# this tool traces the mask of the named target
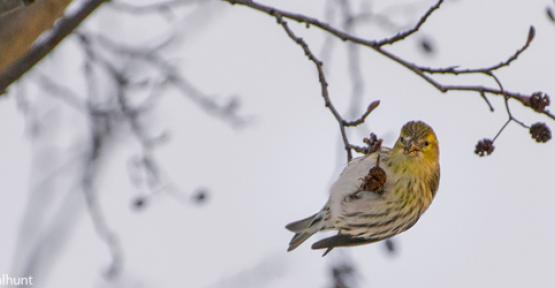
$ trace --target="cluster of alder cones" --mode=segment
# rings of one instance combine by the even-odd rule
[[[529,132],[531,136],[536,142],[540,143],[544,143],[548,142],[551,138],[551,132],[549,128],[545,123],[541,122],[533,123],[529,128]],[[528,104],[531,108],[537,112],[544,112],[546,108],[550,105],[550,99],[548,95],[542,92],[534,92],[530,98]],[[487,138],[484,138],[477,143],[475,149],[475,154],[479,155],[480,157],[485,156],[492,154],[495,148],[494,143],[495,139],[492,140]]]

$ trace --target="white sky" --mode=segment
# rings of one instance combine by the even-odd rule
[[[292,253],[284,253],[291,234],[283,228],[285,224],[315,212],[325,202],[327,189],[337,173],[337,125],[323,105],[314,69],[297,46],[289,40],[273,19],[245,8],[226,4],[207,27],[177,53],[184,76],[207,92],[222,95],[240,94],[244,112],[255,117],[254,124],[240,131],[232,130],[224,123],[205,114],[188,100],[176,95],[165,97],[160,107],[156,125],[168,130],[173,138],[156,153],[170,179],[185,193],[203,185],[210,190],[210,201],[204,206],[184,205],[169,197],[158,199],[140,214],[130,210],[128,206],[136,193],[127,178],[126,162],[132,151],[127,141],[116,147],[100,180],[101,203],[110,224],[121,237],[126,258],[124,280],[126,287],[184,287],[322,287],[328,282],[327,265],[336,256],[322,258],[308,247],[316,237]],[[495,154],[481,159],[472,153],[478,139],[493,136],[506,118],[501,101],[492,98],[497,113],[492,114],[478,95],[467,93],[440,94],[414,74],[368,50],[362,48],[360,57],[366,88],[364,103],[380,98],[382,104],[368,120],[368,128],[385,137],[390,146],[402,124],[409,120],[420,119],[432,124],[440,140],[442,173],[439,191],[430,209],[411,230],[396,238],[401,253],[394,257],[387,256],[381,244],[348,249],[362,277],[360,287],[554,287],[553,269],[555,252],[553,168],[555,143],[536,144],[525,130],[511,124],[496,144]],[[536,26],[536,38],[529,50],[515,63],[498,74],[507,89],[524,92],[543,91],[555,95],[555,25],[547,21],[543,11],[550,1],[448,1],[424,26],[421,33],[431,35],[438,53],[432,57],[423,57],[410,39],[390,49],[406,58],[429,66],[460,65],[467,67],[486,66],[502,61],[525,41],[530,24]],[[12,96],[0,101],[0,129],[3,141],[0,157],[1,193],[3,201],[0,218],[0,259],[0,274],[9,272],[16,235],[27,199],[30,165],[30,146],[24,135],[24,121]],[[83,213],[64,251],[54,262],[51,277],[36,287],[96,287],[98,275],[109,259],[104,243],[97,238],[88,216]],[[343,111],[347,107],[350,84],[347,77],[345,50],[342,43],[337,43],[329,77],[331,97]],[[323,12],[320,1],[298,1],[288,0],[275,6],[320,17]],[[320,51],[324,33],[294,25],[294,31],[305,38],[315,51]],[[554,123],[512,103],[515,114],[528,123],[542,121],[554,128]],[[107,9],[103,9],[88,26],[99,29],[118,22]],[[140,26],[128,33],[130,39],[157,31],[153,28],[146,32]],[[368,131],[362,128],[359,133],[352,133],[353,142],[358,142]],[[385,36],[374,29],[360,35]],[[56,64],[48,61],[41,70],[55,69]],[[121,26],[113,29],[116,34],[129,27]],[[63,66],[72,64],[65,58]],[[145,20],[144,26],[155,25]],[[68,44],[60,49],[73,49]]]

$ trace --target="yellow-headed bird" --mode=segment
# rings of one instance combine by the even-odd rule
[[[316,232],[326,230],[338,230],[337,235],[318,241],[312,245],[312,249],[327,249],[326,253],[335,247],[359,245],[383,240],[405,231],[414,225],[430,205],[438,188],[440,176],[438,139],[430,126],[420,121],[410,121],[403,126],[400,135],[393,148],[383,148],[378,152],[354,159],[350,161],[330,190],[330,197],[323,209],[308,218],[288,224],[286,228],[295,233],[289,245],[288,252],[296,248]],[[378,165],[386,174],[385,184],[376,191],[365,191],[365,182],[370,169]]]

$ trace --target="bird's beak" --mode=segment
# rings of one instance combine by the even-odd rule
[[[411,142],[406,146],[405,146],[404,150],[405,154],[415,154],[420,151],[418,147],[415,143]]]

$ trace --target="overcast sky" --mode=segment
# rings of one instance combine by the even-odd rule
[[[124,247],[125,267],[122,283],[130,287],[322,287],[329,282],[327,264],[345,254],[336,249],[326,258],[308,248],[318,235],[293,252],[285,253],[291,235],[283,225],[318,211],[326,200],[328,187],[340,170],[344,155],[338,155],[338,126],[324,106],[313,66],[273,19],[243,7],[214,3],[215,14],[193,23],[203,26],[200,32],[183,25],[190,36],[172,55],[187,79],[207,92],[222,96],[237,95],[242,99],[241,111],[252,117],[251,124],[240,131],[207,114],[186,99],[171,92],[162,100],[153,119],[156,128],[169,131],[172,140],[155,152],[165,172],[184,196],[202,186],[209,190],[209,201],[204,205],[185,204],[167,196],[158,197],[140,214],[129,207],[137,192],[127,177],[126,162],[136,149],[130,140],[116,142],[99,180],[101,206],[111,227],[118,233]],[[491,99],[496,109],[492,114],[479,96],[471,93],[441,93],[407,70],[369,50],[362,48],[360,60],[366,90],[360,112],[371,101],[381,99],[381,105],[368,119],[368,125],[352,130],[351,137],[356,144],[371,130],[383,136],[387,145],[392,145],[401,126],[409,120],[422,120],[434,127],[441,145],[441,184],[430,208],[414,228],[395,238],[400,252],[391,258],[380,243],[348,249],[361,276],[361,287],[554,287],[555,232],[554,143],[536,144],[527,131],[512,123],[501,136],[491,157],[480,158],[473,154],[474,146],[480,138],[493,137],[506,118],[501,99]],[[544,9],[552,1],[450,0],[428,20],[418,35],[428,35],[437,51],[433,56],[422,55],[415,37],[387,49],[409,60],[428,66],[486,67],[505,59],[524,43],[530,24],[536,27],[536,38],[531,47],[514,64],[498,73],[506,89],[527,93],[540,90],[555,95],[555,24],[548,21]],[[31,178],[32,147],[25,134],[25,122],[12,95],[0,101],[0,129],[3,143],[0,152],[0,190],[3,204],[0,213],[0,274],[11,272],[18,231],[28,199],[28,190],[39,180]],[[98,275],[110,260],[105,244],[97,238],[89,216],[83,211],[75,214],[75,228],[60,254],[53,259],[50,277],[34,287],[104,287]],[[107,35],[119,40],[139,43],[155,37],[163,22],[154,16],[134,25],[117,18],[112,10],[104,7],[85,25],[88,30],[107,30]],[[344,43],[338,41],[328,67],[331,98],[343,112],[348,106],[350,88]],[[74,47],[69,42],[60,46],[56,55],[38,68],[42,73],[70,71]],[[323,1],[263,1],[288,10],[323,18]],[[294,30],[319,54],[325,33],[292,24]],[[512,103],[514,113],[526,123],[545,122],[553,128],[553,122]],[[416,12],[394,20],[413,22],[435,1],[418,1]],[[370,25],[357,31],[362,37],[379,38],[389,34]],[[477,76],[444,81],[495,86],[492,82]],[[412,1],[375,1],[375,9],[379,11],[390,5]]]

